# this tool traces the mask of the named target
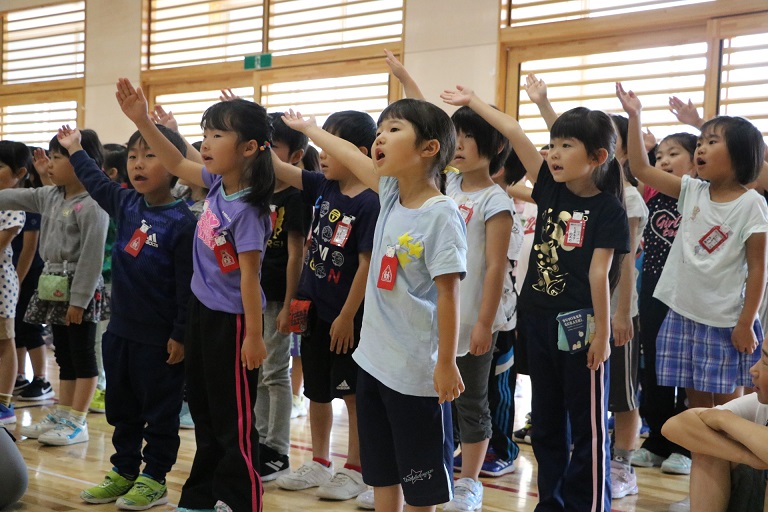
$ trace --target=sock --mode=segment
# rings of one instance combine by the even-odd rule
[[[87,411],[81,412],[82,411],[77,411],[73,409],[70,409],[69,414],[71,419],[80,425],[82,425],[86,423],[86,417]]]
[[[2,405],[6,407],[10,407],[12,398],[12,394],[4,394],[0,393],[0,405]]]
[[[613,460],[614,460],[628,467],[631,467],[631,459],[635,451],[636,450],[625,450],[617,448],[614,448],[614,455]]]
[[[161,485],[165,485],[166,484],[166,480],[164,479],[161,480],[154,477],[146,473],[144,473],[142,472],[140,476],[151,479],[152,480],[161,484]]]
[[[349,463],[346,463],[344,466],[345,469],[348,469],[353,470],[359,473],[362,473],[362,470],[361,466],[357,465],[353,465]]]
[[[319,457],[313,457],[313,461],[317,462],[328,468],[330,468],[332,464],[331,461],[329,461]]]

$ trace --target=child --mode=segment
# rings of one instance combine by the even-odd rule
[[[710,408],[696,408],[685,411],[667,421],[662,429],[664,435],[690,449],[693,455],[693,463],[690,480],[690,503],[686,510],[715,511],[763,512],[766,488],[765,470],[768,466],[768,405],[768,348],[764,340],[759,360],[750,369],[755,392],[735,399],[725,404]],[[673,507],[683,509],[682,503],[675,503]]]
[[[711,407],[722,404],[743,394],[741,387],[750,384],[749,369],[760,354],[753,354],[763,338],[757,314],[765,287],[766,235],[768,228],[768,207],[761,196],[745,186],[757,177],[762,164],[765,147],[761,133],[745,119],[724,116],[713,119],[703,125],[696,152],[696,162],[700,179],[676,176],[650,166],[646,160],[640,128],[641,102],[632,92],[627,93],[617,82],[617,95],[629,117],[628,141],[630,164],[636,177],[664,194],[679,198],[678,208],[681,213],[680,231],[674,242],[654,295],[671,308],[658,334],[656,367],[659,385],[685,387],[690,407]]]
[[[35,291],[44,266],[38,250],[41,215],[34,213],[26,213],[25,223],[20,233],[12,240],[13,261],[20,284],[16,313],[15,325],[18,372],[13,394],[21,401],[39,401],[52,398],[55,394],[50,383],[46,378],[47,348],[43,340],[43,327],[39,324],[31,324],[23,321],[29,302]],[[27,162],[27,173],[20,183],[29,188],[36,188],[42,186],[32,163],[30,148],[22,143],[14,142],[15,148],[20,158]],[[31,382],[26,379],[25,368],[27,353],[29,356],[34,374]]]
[[[3,210],[0,214],[0,281],[3,287],[3,293],[0,299],[0,426],[16,423],[14,408],[11,403],[17,371],[17,360],[15,344],[14,320],[16,315],[16,301],[19,288],[19,281],[12,260],[11,241],[19,232],[25,222],[25,215],[23,211]],[[0,141],[0,190],[14,188],[25,176],[30,162],[29,153],[22,153],[16,142]]]
[[[301,201],[301,191],[277,179],[270,205],[273,217],[273,234],[268,243],[263,263],[262,287],[267,301],[264,319],[264,337],[268,356],[259,370],[255,418],[255,424],[260,436],[260,474],[263,481],[270,481],[290,471],[289,457],[290,443],[290,421],[292,398],[289,373],[290,351],[290,303],[295,297],[302,268],[304,243],[311,218],[311,209]],[[269,113],[274,132],[272,143],[273,156],[288,164],[295,165],[300,161],[308,141],[306,136],[287,127],[282,120],[282,113]]]
[[[469,106],[507,136],[535,186],[532,195],[541,214],[519,305],[525,310],[522,327],[528,342],[528,358],[532,387],[533,450],[539,465],[538,481],[539,509],[610,510],[610,480],[607,470],[609,454],[606,410],[610,345],[609,284],[615,284],[618,268],[617,254],[628,252],[628,224],[622,201],[620,168],[613,159],[616,137],[610,118],[605,113],[577,108],[562,114],[551,128],[551,144],[546,163],[515,120],[483,103],[468,89],[460,88],[441,95],[448,104]],[[576,336],[567,339],[565,327],[574,328]]]
[[[312,440],[313,460],[303,465],[296,471],[277,479],[278,486],[288,490],[299,490],[318,486],[316,496],[327,499],[346,500],[354,498],[367,489],[361,473],[355,394],[358,368],[352,357],[359,341],[365,291],[376,220],[379,213],[378,199],[344,163],[325,152],[321,154],[321,173],[312,172],[276,162],[279,179],[302,191],[303,201],[317,208],[312,224],[310,245],[299,285],[298,298],[311,301],[307,333],[302,334],[301,349],[305,396],[310,400],[309,415]],[[352,143],[365,158],[369,157],[375,134],[375,122],[364,112],[344,111],[332,114],[322,128]],[[346,464],[334,474],[330,458],[330,436],[333,418],[331,403],[334,398],[344,398],[349,417],[348,452]]]
[[[270,235],[269,200],[275,186],[270,150],[271,130],[265,109],[244,99],[217,103],[207,109],[201,122],[205,137],[201,148],[205,165],[186,160],[176,147],[164,137],[149,117],[147,102],[141,89],[135,89],[126,78],[118,81],[116,95],[122,110],[138,127],[142,138],[169,172],[188,181],[210,188],[205,211],[198,221],[193,249],[192,298],[190,302],[185,349],[186,382],[189,405],[195,425],[197,449],[189,477],[183,487],[179,507],[184,509],[261,510],[263,489],[259,475],[258,433],[253,427],[253,411],[256,394],[257,371],[267,354],[262,334],[263,293],[259,284],[261,259]]]
[[[665,304],[652,296],[654,292],[671,247],[677,234],[681,219],[677,199],[655,191],[648,200],[649,220],[643,234],[643,257],[638,307],[640,318],[639,342],[643,360],[642,389],[640,408],[641,416],[648,422],[649,432],[640,449],[636,450],[631,460],[632,466],[645,467],[662,466],[667,473],[686,474],[690,472],[691,462],[688,451],[665,438],[661,433],[661,426],[677,412],[680,395],[684,395],[684,389],[658,385],[656,373],[656,338],[669,309]],[[696,149],[697,137],[689,133],[675,133],[663,139],[656,150],[656,168],[681,178],[694,173],[694,154]]]
[[[405,98],[388,106],[379,119],[372,164],[352,145],[317,128],[315,124],[292,113],[286,124],[301,131],[348,168],[367,186],[379,193],[381,212],[377,220],[360,345],[354,356],[360,367],[357,402],[360,413],[361,452],[365,482],[374,486],[375,509],[386,511],[401,511],[404,495],[408,510],[435,511],[435,505],[452,500],[452,477],[453,439],[449,403],[465,389],[455,361],[457,347],[459,283],[466,271],[465,225],[453,201],[439,193],[439,175],[454,155],[455,132],[449,117],[440,108],[423,101]]]
[[[96,385],[97,369],[94,349],[96,324],[105,312],[106,300],[101,272],[108,221],[108,216],[87,193],[79,181],[69,160],[69,154],[54,135],[51,141],[47,173],[54,185],[40,188],[6,190],[0,191],[0,208],[14,208],[42,214],[39,251],[45,265],[37,290],[30,301],[25,318],[26,322],[51,324],[60,379],[59,402],[55,410],[38,423],[22,427],[21,434],[45,444],[66,445],[85,442],[89,439],[86,416]],[[102,147],[97,135],[91,130],[82,130],[82,145],[89,156],[101,164],[103,156]]]
[[[112,313],[103,341],[107,385],[106,404],[107,421],[115,428],[112,438],[116,453],[110,459],[114,467],[100,485],[82,491],[81,498],[88,503],[105,503],[117,500],[117,508],[142,509],[167,503],[165,477],[175,462],[179,445],[178,422],[183,384],[184,331],[192,270],[191,250],[195,219],[183,202],[172,197],[170,191],[175,178],[164,169],[151,149],[136,131],[128,141],[128,173],[134,188],[124,188],[109,179],[80,147],[80,132],[65,126],[59,130],[58,140],[70,154],[77,175],[92,197],[116,222],[117,229],[112,252]],[[179,136],[162,127],[163,134],[183,153],[186,149]],[[142,457],[145,461],[144,471],[139,473]]]
[[[455,486],[455,498],[443,508],[450,511],[476,510],[482,507],[483,488],[479,476],[492,432],[492,425],[488,400],[488,380],[496,338],[506,319],[499,305],[508,263],[507,254],[512,226],[511,203],[504,191],[493,182],[491,175],[500,169],[509,151],[508,141],[494,128],[468,107],[461,107],[451,117],[457,132],[456,151],[452,164],[462,174],[447,173],[446,194],[457,203],[466,225],[468,247],[474,248],[467,254],[467,274],[460,287],[460,316],[457,357],[457,362],[466,390],[455,402],[456,417],[461,445],[461,475]]]

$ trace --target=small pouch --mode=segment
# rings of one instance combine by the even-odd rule
[[[576,353],[586,350],[594,337],[595,333],[594,309],[588,308],[558,314],[556,318],[558,322],[558,349],[565,352]]]
[[[38,283],[37,291],[39,299],[49,301],[68,302],[70,298],[69,281],[67,275],[45,274],[41,274]]]
[[[312,302],[308,300],[292,299],[290,306],[290,332],[307,335],[309,332],[309,319],[312,308]]]

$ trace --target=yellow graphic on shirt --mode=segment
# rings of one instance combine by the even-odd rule
[[[565,290],[567,273],[562,271],[559,261],[559,251],[572,251],[575,246],[564,246],[563,242],[568,221],[572,218],[571,212],[562,211],[554,218],[553,211],[550,207],[541,214],[542,226],[542,231],[541,235],[542,243],[533,245],[536,252],[536,269],[539,277],[533,285],[534,289],[552,296],[557,296]],[[588,217],[584,214],[582,218],[586,223]]]
[[[282,224],[284,223],[285,207],[283,206],[277,208],[276,215],[275,224],[273,228],[273,233],[272,237],[268,241],[267,246],[271,248],[280,248],[285,245],[284,241],[278,239],[283,230]]]
[[[414,261],[420,259],[423,253],[424,247],[422,241],[417,241],[407,232],[398,237],[398,245],[397,256],[401,267],[405,268],[410,261]]]

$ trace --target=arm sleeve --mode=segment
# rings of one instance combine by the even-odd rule
[[[117,183],[109,179],[106,175],[98,166],[94,160],[89,157],[85,151],[77,151],[70,159],[78,178],[90,195],[99,205],[103,209],[112,217],[117,218],[121,201],[123,195],[131,193],[128,189],[124,189]]]
[[[365,194],[365,206],[359,210],[362,218],[356,219],[357,225],[357,250],[359,253],[372,251],[376,224],[380,211],[380,205],[378,196],[370,190],[366,190],[361,194]]]
[[[305,236],[307,232],[308,223],[306,219],[308,210],[301,198],[300,192],[292,193],[286,198],[284,207],[283,229],[288,232],[298,232]]]
[[[177,312],[172,331],[171,338],[181,343],[184,343],[185,331],[187,320],[187,307],[192,292],[190,285],[193,273],[192,250],[195,227],[194,223],[190,223],[179,237],[176,245],[174,249],[174,266],[176,282],[176,292]]]
[[[104,254],[104,248],[109,219],[108,214],[92,203],[77,213],[77,220],[80,231],[81,243],[81,251],[72,283],[69,304],[86,309],[92,299],[102,270]]]
[[[466,274],[466,256],[467,252],[466,235],[466,227],[464,222],[457,210],[455,204],[451,201],[451,207],[444,208],[436,218],[435,222],[431,227],[431,233],[428,240],[431,247],[425,247],[426,265],[430,275],[433,279],[438,276],[453,273],[459,273],[462,280]]]
[[[594,247],[614,249],[618,253],[629,253],[629,227],[626,211],[614,196],[606,194],[607,199],[611,201],[611,206],[602,210],[600,222],[595,238]]]
[[[537,180],[534,184],[531,195],[532,199],[538,204],[542,191],[552,185],[554,182],[546,160],[544,160],[540,168]]]
[[[312,204],[321,199],[317,195],[321,184],[325,179],[321,173],[304,170],[302,172],[302,187],[301,196],[304,202]]]
[[[19,188],[0,190],[0,210],[22,210],[26,212],[38,213],[42,213],[44,202],[43,195],[49,187],[43,187],[41,188],[29,188],[19,189]]]

